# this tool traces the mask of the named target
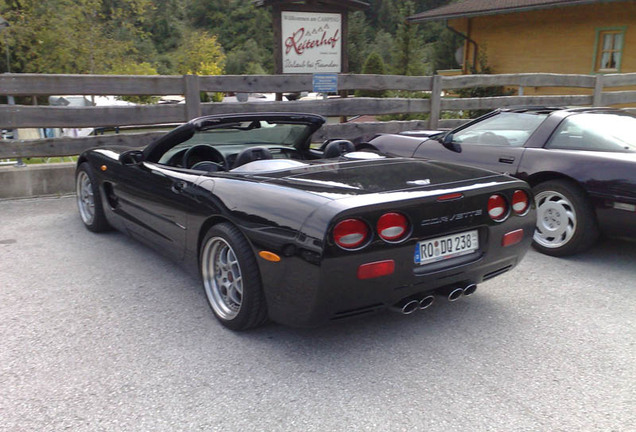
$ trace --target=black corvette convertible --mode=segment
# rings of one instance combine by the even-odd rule
[[[452,131],[446,132],[411,132],[400,135],[385,135],[372,139],[368,147],[387,155],[432,159],[464,164],[507,173],[528,182],[533,188],[537,205],[537,224],[534,236],[534,247],[544,253],[557,256],[571,255],[587,248],[595,242],[601,233],[611,236],[636,238],[636,117],[618,109],[598,108],[567,109],[544,107],[520,107],[496,110]]]
[[[310,326],[391,308],[406,314],[430,306],[436,293],[454,300],[474,292],[477,284],[507,271],[516,265],[529,248],[536,215],[530,189],[525,182],[495,172],[443,163],[384,157],[373,153],[352,151],[351,141],[335,140],[319,151],[310,147],[310,137],[325,121],[317,115],[278,113],[202,117],[182,125],[145,148],[96,148],[79,156],[76,175],[78,209],[86,228],[96,232],[116,228],[187,265],[201,276],[209,304],[222,325],[238,330],[257,326],[269,319],[290,325]]]

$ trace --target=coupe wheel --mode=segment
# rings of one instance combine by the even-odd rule
[[[583,191],[574,183],[564,180],[555,180],[542,183],[536,186],[534,190],[537,207],[537,222],[533,240],[533,247],[543,253],[554,256],[563,256],[575,254],[591,246],[597,240],[599,233],[593,209]]]
[[[105,217],[100,194],[96,179],[91,167],[88,163],[84,162],[78,168],[76,172],[76,190],[78,209],[82,220],[86,228],[94,232],[99,232],[108,230],[111,228]]]
[[[204,287],[208,302],[218,320],[225,326],[234,330],[244,330],[264,324],[267,319],[267,311],[260,276],[255,258],[248,242],[238,229],[231,224],[221,223],[211,228],[205,237],[202,245],[200,257],[201,261],[201,273]]]

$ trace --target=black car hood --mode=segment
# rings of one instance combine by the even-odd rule
[[[313,164],[284,171],[279,171],[271,173],[259,173],[258,177],[260,181],[278,184],[317,193],[333,193],[351,195],[358,195],[389,192],[437,187],[481,178],[496,177],[501,177],[500,174],[477,168],[462,166],[440,162],[396,158],[367,161],[353,161]]]

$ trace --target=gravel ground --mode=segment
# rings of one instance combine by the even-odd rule
[[[216,322],[207,305],[199,282],[177,265],[119,233],[93,234],[84,229],[75,208],[74,196],[51,199],[0,201],[0,431],[425,431],[636,431],[636,313],[636,243],[607,239],[590,252],[568,259],[551,258],[531,251],[517,269],[481,285],[474,296],[452,303],[440,301],[426,311],[405,317],[388,313],[311,330],[293,329],[274,324],[246,333],[231,333]]]

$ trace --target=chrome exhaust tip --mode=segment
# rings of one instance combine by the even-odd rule
[[[464,289],[460,288],[455,288],[449,293],[447,298],[451,303],[460,299],[464,293]]]
[[[406,315],[410,314],[414,312],[419,308],[420,304],[417,300],[410,298],[412,299],[406,299],[399,302],[389,308],[390,310]]]
[[[477,285],[475,284],[470,284],[463,288],[463,295],[468,296],[474,294],[477,289]]]
[[[426,309],[431,306],[434,302],[436,298],[432,295],[428,295],[419,300],[419,309],[422,310]]]

